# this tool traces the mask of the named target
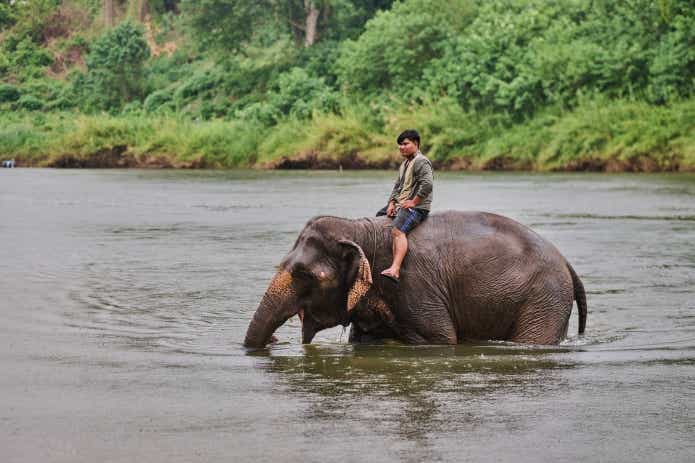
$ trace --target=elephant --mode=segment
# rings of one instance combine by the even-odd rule
[[[531,229],[509,218],[488,212],[466,211],[445,211],[432,214],[409,235],[409,246],[398,285],[378,274],[391,263],[391,219],[386,217],[350,219],[330,216],[318,216],[309,220],[278,268],[259,304],[247,329],[244,345],[250,348],[261,348],[275,340],[274,331],[295,314],[301,319],[302,343],[309,344],[318,331],[339,325],[351,326],[349,342],[374,342],[385,339],[393,339],[408,344],[452,344],[493,340],[530,344],[557,344],[566,336],[573,302],[577,303],[579,318],[578,334],[585,332],[587,313],[586,295],[582,282],[572,267],[554,246]]]

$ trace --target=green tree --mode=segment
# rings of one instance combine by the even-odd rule
[[[649,71],[650,98],[653,102],[664,103],[673,101],[681,97],[692,96],[695,92],[695,10],[688,8],[687,2],[683,1],[675,5],[668,5],[671,7],[664,16],[669,25],[668,29],[656,46],[654,57],[650,64]]]
[[[1,31],[14,25],[16,20],[15,13],[12,7],[12,3],[8,0],[2,0],[0,3],[0,31]]]
[[[611,0],[593,0],[591,4],[578,0],[494,0],[481,5],[475,19],[464,32],[446,43],[442,55],[429,64],[423,74],[423,82],[429,95],[455,97],[464,108],[508,113],[518,119],[527,117],[549,105],[572,109],[582,95],[599,94],[612,98],[639,98],[661,103],[691,94],[694,86],[695,9],[687,6],[691,0],[671,0],[664,10],[664,2],[657,3],[650,0],[615,1]]]
[[[466,25],[474,17],[475,9],[472,1],[460,0],[456,1],[440,0],[409,0],[395,4],[391,10],[378,12],[374,18],[367,22],[364,32],[358,39],[344,41],[337,64],[337,69],[340,83],[350,91],[371,94],[387,91],[395,90],[401,95],[411,95],[419,84],[424,70],[432,60],[442,57],[446,44],[463,31]]]
[[[182,10],[189,25],[203,47],[236,52],[242,50],[247,43],[270,28],[276,35],[290,35],[298,46],[310,47],[325,37],[334,38],[341,33],[350,33],[360,26],[379,9],[386,8],[391,4],[391,0],[264,0],[253,1],[232,0],[181,0]]]
[[[270,18],[270,12],[266,1],[222,0],[183,0],[181,5],[188,24],[202,48],[215,48],[223,50],[239,51],[250,38],[255,29]]]
[[[86,78],[80,82],[89,93],[88,98],[90,104],[100,109],[119,109],[126,103],[141,97],[145,81],[145,72],[144,63],[150,55],[149,49],[144,37],[142,28],[130,22],[126,21],[106,33],[92,44],[91,50],[86,60],[88,69]]]
[[[44,26],[46,19],[52,15],[60,4],[60,0],[28,0],[24,1],[14,1],[9,6],[11,10],[11,17],[14,23],[13,31],[18,37],[25,38],[29,37],[33,41],[38,43],[43,40]]]

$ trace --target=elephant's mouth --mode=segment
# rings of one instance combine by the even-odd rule
[[[305,309],[301,308],[296,311],[301,323],[302,341],[303,344],[309,344],[313,339],[315,335],[319,330],[317,327],[318,326],[311,316],[306,317]],[[279,339],[275,335],[271,335],[271,337],[268,342],[270,344],[278,343]]]
[[[307,316],[307,314],[303,308],[300,308],[297,313],[301,323],[302,327],[302,343],[307,344],[311,343],[315,335],[319,330],[318,326],[316,322],[311,315]]]

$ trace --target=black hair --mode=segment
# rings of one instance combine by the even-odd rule
[[[400,145],[405,139],[408,139],[414,142],[418,145],[419,148],[420,144],[420,136],[418,132],[413,129],[409,129],[404,131],[399,135],[397,139],[397,143]]]

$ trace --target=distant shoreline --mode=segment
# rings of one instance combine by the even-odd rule
[[[20,156],[14,157],[16,167],[33,168],[81,169],[182,169],[228,170],[238,168],[261,170],[392,170],[398,167],[398,160],[396,156],[375,162],[355,156],[349,159],[340,159],[316,156],[312,154],[293,157],[282,157],[274,162],[250,166],[232,167],[209,165],[204,160],[183,161],[174,157],[137,155],[131,153],[119,146],[112,149],[105,149],[87,156],[66,154],[53,158],[42,158],[24,159]],[[434,161],[435,170],[454,172],[567,172],[642,173],[683,172],[695,172],[695,166],[681,166],[676,158],[671,164],[664,165],[658,160],[646,155],[626,161],[618,159],[583,158],[564,166],[555,167],[551,169],[536,169],[528,165],[524,165],[513,159],[498,158],[482,165],[475,165],[472,160],[464,158],[455,158],[446,162]]]
[[[395,143],[395,134],[404,127],[416,127],[422,135],[423,151],[440,171],[610,172],[695,172],[695,97],[666,106],[657,106],[626,100],[588,102],[570,111],[547,111],[517,122],[501,121],[490,115],[461,112],[457,106],[444,103],[412,111],[419,119],[407,119],[408,114],[394,113],[393,118],[375,125],[362,115],[351,114],[317,113],[307,120],[287,119],[270,128],[243,120],[192,120],[172,114],[156,115],[141,113],[114,116],[105,113],[89,114],[70,112],[16,112],[0,114],[0,161],[15,159],[17,167],[96,168],[315,169],[394,169],[400,160]]]

